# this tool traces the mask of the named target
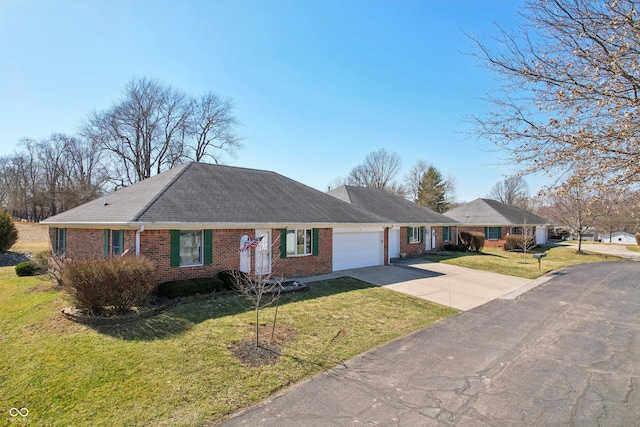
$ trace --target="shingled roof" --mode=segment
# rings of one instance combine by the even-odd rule
[[[221,226],[285,225],[306,224],[328,225],[335,224],[388,224],[388,219],[351,205],[291,179],[270,171],[234,167],[192,162],[174,168],[170,170],[43,221],[45,225],[54,226],[145,225],[154,226],[182,224]]]
[[[448,211],[444,214],[460,222],[464,225],[495,226],[511,225],[511,226],[534,225],[542,225],[549,224],[549,221],[534,214],[514,206],[508,205],[495,200],[479,198],[473,201]]]
[[[332,196],[373,213],[386,218],[397,224],[408,224],[459,225],[458,221],[444,215],[440,214],[389,192],[385,190],[361,187],[349,186],[342,186],[328,192]]]

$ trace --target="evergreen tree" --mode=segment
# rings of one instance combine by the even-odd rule
[[[449,202],[446,197],[447,191],[449,185],[440,172],[434,166],[429,166],[427,170],[423,174],[418,187],[417,198],[416,203],[439,213],[443,213],[449,209]]]

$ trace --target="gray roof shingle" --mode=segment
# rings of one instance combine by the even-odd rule
[[[347,186],[341,186],[327,193],[339,199],[388,219],[395,223],[406,224],[425,224],[448,225],[455,225],[460,224],[456,220],[444,215],[435,212],[429,209],[384,190],[363,187]]]
[[[508,205],[495,200],[480,198],[466,204],[445,212],[446,215],[460,222],[464,225],[496,226],[507,225],[515,226],[530,225],[542,225],[549,224],[549,221],[534,214],[514,206]]]
[[[234,167],[192,162],[177,167],[108,195],[106,206],[103,199],[98,199],[43,221],[44,225],[81,224],[189,224],[235,224],[387,224],[387,219],[358,208],[291,179],[270,171]]]

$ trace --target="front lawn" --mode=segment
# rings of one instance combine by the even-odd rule
[[[529,252],[525,257],[522,253],[514,252],[508,252],[495,248],[484,248],[481,253],[470,252],[464,253],[454,253],[430,254],[422,257],[426,260],[503,274],[533,279],[548,273],[574,264],[607,261],[622,261],[623,259],[615,256],[592,253],[587,251],[583,254],[576,254],[575,248],[559,247],[544,247],[535,249],[532,253],[546,253],[546,257],[541,259],[541,271],[538,271],[538,262]]]
[[[238,297],[224,297],[181,305],[150,318],[116,326],[87,326],[71,323],[59,311],[69,305],[63,293],[45,277],[16,277],[13,267],[0,268],[0,399],[1,417],[18,425],[22,422],[32,425],[83,425],[102,426],[125,425],[187,426],[218,422],[239,409],[258,402],[274,392],[341,363],[365,351],[417,330],[454,314],[455,310],[352,279],[342,279],[313,283],[309,292],[282,297],[278,312],[278,324],[296,332],[291,340],[283,344],[280,361],[274,365],[244,366],[229,350],[233,342],[253,335],[253,313],[242,308]],[[27,420],[10,418],[10,408],[28,408]],[[264,310],[260,321],[270,323],[274,308]]]

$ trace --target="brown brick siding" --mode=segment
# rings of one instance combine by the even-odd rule
[[[505,244],[505,237],[509,234],[512,227],[510,226],[501,226],[500,234],[500,238],[497,240],[493,240],[485,239],[485,247],[499,248],[503,248]],[[485,233],[485,227],[473,227],[466,226],[458,228],[462,231],[474,231],[479,232],[483,234]],[[535,227],[532,227],[533,236],[535,236]]]
[[[140,234],[140,253],[155,262],[158,273],[158,282],[173,280],[215,276],[219,271],[239,268],[240,261],[239,248],[240,239],[244,234],[254,237],[255,229],[213,229],[213,244],[212,265],[177,267],[170,267],[170,230],[146,230]],[[280,229],[272,229],[273,247],[273,261],[272,270],[274,275],[281,275],[285,277],[307,276],[330,273],[332,269],[332,229],[319,229],[318,238],[318,255],[280,258]],[[67,232],[67,258],[93,257],[100,258],[104,257],[104,229],[76,229],[68,228]],[[135,253],[135,230],[124,230],[125,249],[130,249],[130,253]],[[252,255],[252,270],[255,262],[255,249],[251,249]],[[49,229],[50,240],[53,236],[53,230]]]

